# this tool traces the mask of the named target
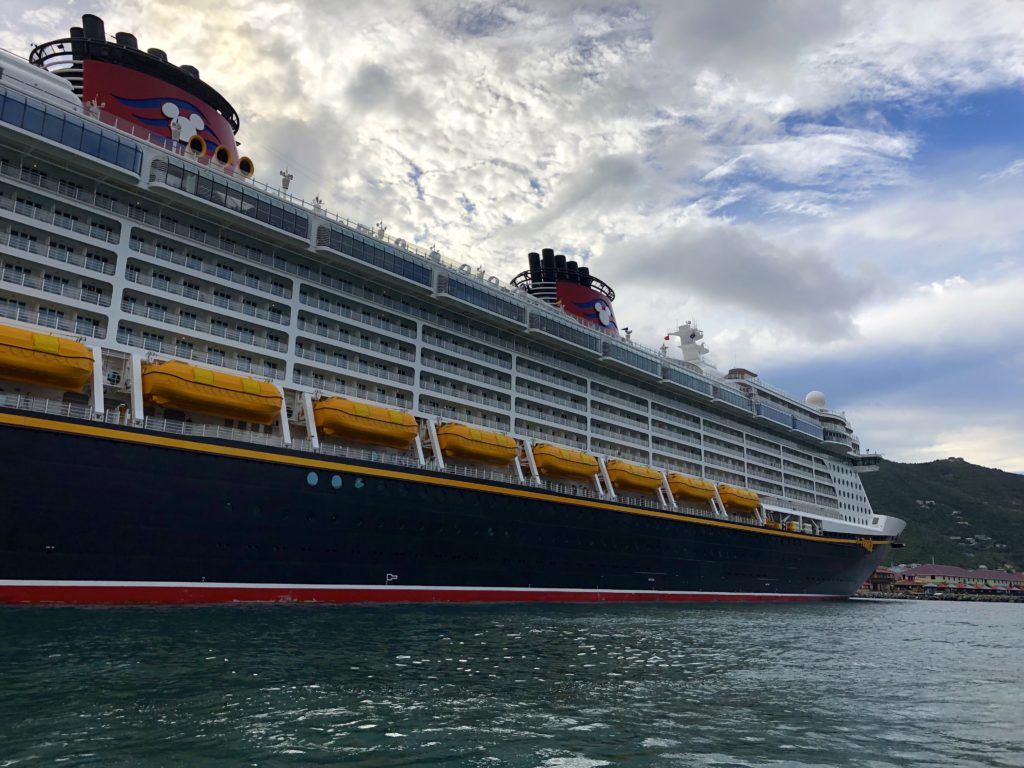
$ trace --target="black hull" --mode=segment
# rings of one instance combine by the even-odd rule
[[[835,599],[851,596],[885,556],[890,543],[797,535],[569,497],[430,472],[388,467],[235,443],[158,435],[127,428],[0,411],[0,602],[213,602],[229,600],[442,601],[538,600]]]

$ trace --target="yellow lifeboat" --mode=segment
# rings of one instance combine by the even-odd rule
[[[405,411],[361,403],[338,397],[317,400],[313,405],[315,425],[320,433],[329,436],[396,448],[408,448],[418,434],[418,423],[413,415]]]
[[[730,512],[742,514],[753,514],[760,504],[759,495],[753,491],[720,483],[717,488],[722,502]]]
[[[442,453],[446,458],[470,460],[499,465],[507,465],[517,457],[519,444],[511,436],[496,432],[482,430],[459,423],[447,423],[440,426],[436,430]]]
[[[142,364],[142,390],[146,402],[169,408],[208,414],[268,425],[281,415],[282,395],[276,386],[268,382],[198,367],[177,360]]]
[[[599,465],[597,459],[590,454],[563,448],[545,443],[534,445],[532,451],[538,471],[542,475],[581,480],[591,480],[599,471]]]
[[[680,473],[672,472],[667,477],[670,490],[675,498],[680,501],[705,502],[714,497],[715,491],[715,485],[713,481],[697,478]]]
[[[653,492],[662,484],[661,473],[651,468],[617,459],[609,459],[606,464],[609,478],[616,490],[629,490],[645,492]]]
[[[93,356],[89,348],[79,342],[29,330],[0,325],[0,379],[49,386],[68,391],[81,391],[90,378],[93,370]]]

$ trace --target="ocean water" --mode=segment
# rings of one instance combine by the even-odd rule
[[[0,608],[0,766],[507,766],[573,768],[604,766],[1024,766],[1024,605],[854,601],[836,604],[721,606],[493,606],[359,607],[285,606],[181,608]]]

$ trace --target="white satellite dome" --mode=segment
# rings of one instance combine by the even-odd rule
[[[825,408],[826,404],[826,396],[820,391],[815,390],[808,393],[805,397],[805,403],[814,408],[820,410]]]

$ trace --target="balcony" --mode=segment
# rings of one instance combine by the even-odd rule
[[[239,275],[230,270],[207,263],[203,260],[194,256],[183,254],[165,247],[158,247],[133,237],[129,242],[131,249],[167,262],[241,286],[259,291],[263,293],[284,298],[290,298],[292,293],[289,289]]]
[[[27,274],[23,271],[10,268],[0,271],[0,280],[5,283],[20,285],[27,288],[57,295],[77,301],[102,307],[109,307],[111,303],[111,296],[77,287],[63,281],[45,277],[41,278]]]
[[[106,330],[100,325],[95,325],[91,322],[83,319],[74,321],[68,320],[50,311],[39,311],[22,307],[17,307],[5,302],[0,302],[0,317],[14,320],[25,323],[62,331],[71,335],[101,339],[106,338]]]
[[[331,359],[325,354],[297,347],[295,351],[296,356],[322,365],[329,370],[341,369],[355,371],[361,374],[387,381],[392,381],[409,386],[413,385],[414,381],[411,375],[395,372],[385,369],[335,357]]]
[[[453,343],[428,333],[424,333],[423,343],[437,348],[454,352],[460,356],[474,359],[495,367],[511,370],[512,366],[511,360],[504,360],[495,355],[486,353],[473,348]]]
[[[310,376],[294,371],[292,379],[294,383],[317,390],[342,395],[364,401],[370,401],[397,408],[407,410],[412,408],[412,397],[401,398],[377,392],[366,387],[361,388],[339,383],[333,380],[328,380],[324,377]]]
[[[219,353],[209,354],[176,344],[171,344],[158,339],[142,337],[125,329],[118,329],[116,340],[121,344],[160,354],[170,358],[174,358],[207,364],[221,368],[259,375],[267,379],[284,380],[284,372],[266,364],[261,368],[247,360],[230,359]]]
[[[387,356],[411,362],[415,360],[415,353],[398,347],[386,345],[362,339],[337,330],[323,327],[315,323],[300,319],[296,322],[298,329],[325,338],[331,339],[349,347],[363,349]]]
[[[417,335],[415,329],[408,329],[396,323],[366,314],[353,311],[344,307],[335,305],[325,300],[312,298],[305,294],[300,294],[300,303],[313,308],[319,311],[324,312],[354,321],[360,324],[403,336],[407,338],[415,339]]]
[[[499,387],[507,390],[511,390],[511,383],[506,380],[493,377],[488,377],[460,367],[448,364],[432,358],[424,357],[422,361],[423,367],[441,371],[473,381],[485,384],[492,387]]]
[[[530,399],[536,400],[540,400],[561,406],[570,410],[582,413],[587,413],[587,405],[585,401],[581,402],[576,402],[553,393],[533,389],[529,389],[517,382],[516,389],[516,393]]]
[[[126,274],[126,279],[131,282],[169,294],[263,320],[286,326],[290,323],[288,317],[280,311],[270,311],[241,302],[231,301],[212,294],[196,290],[168,280],[151,276],[129,268]]]
[[[573,381],[563,378],[536,371],[530,368],[524,368],[521,363],[515,372],[518,377],[527,377],[543,383],[551,384],[561,388],[567,389],[580,394],[587,395],[587,385],[580,385]]]
[[[9,233],[0,233],[0,244],[15,249],[41,256],[74,266],[102,273],[108,275],[113,275],[115,271],[113,264],[95,257],[80,253],[76,250],[52,245],[42,246],[36,240]]]
[[[121,310],[126,314],[141,317],[175,327],[185,328],[189,330],[236,342],[243,345],[271,350],[279,352],[287,352],[288,348],[287,344],[259,337],[252,333],[242,332],[222,326],[210,324],[187,317],[177,315],[168,310],[160,308],[140,306],[135,302],[124,300],[121,304]]]
[[[422,390],[438,393],[443,396],[477,404],[492,410],[511,411],[511,403],[503,402],[493,397],[488,397],[464,391],[457,388],[444,386],[428,379],[421,381],[420,386]]]
[[[6,196],[0,196],[0,209],[4,209],[25,217],[95,239],[105,243],[118,244],[119,236],[103,227],[83,224],[73,217],[24,203],[13,200]]]

